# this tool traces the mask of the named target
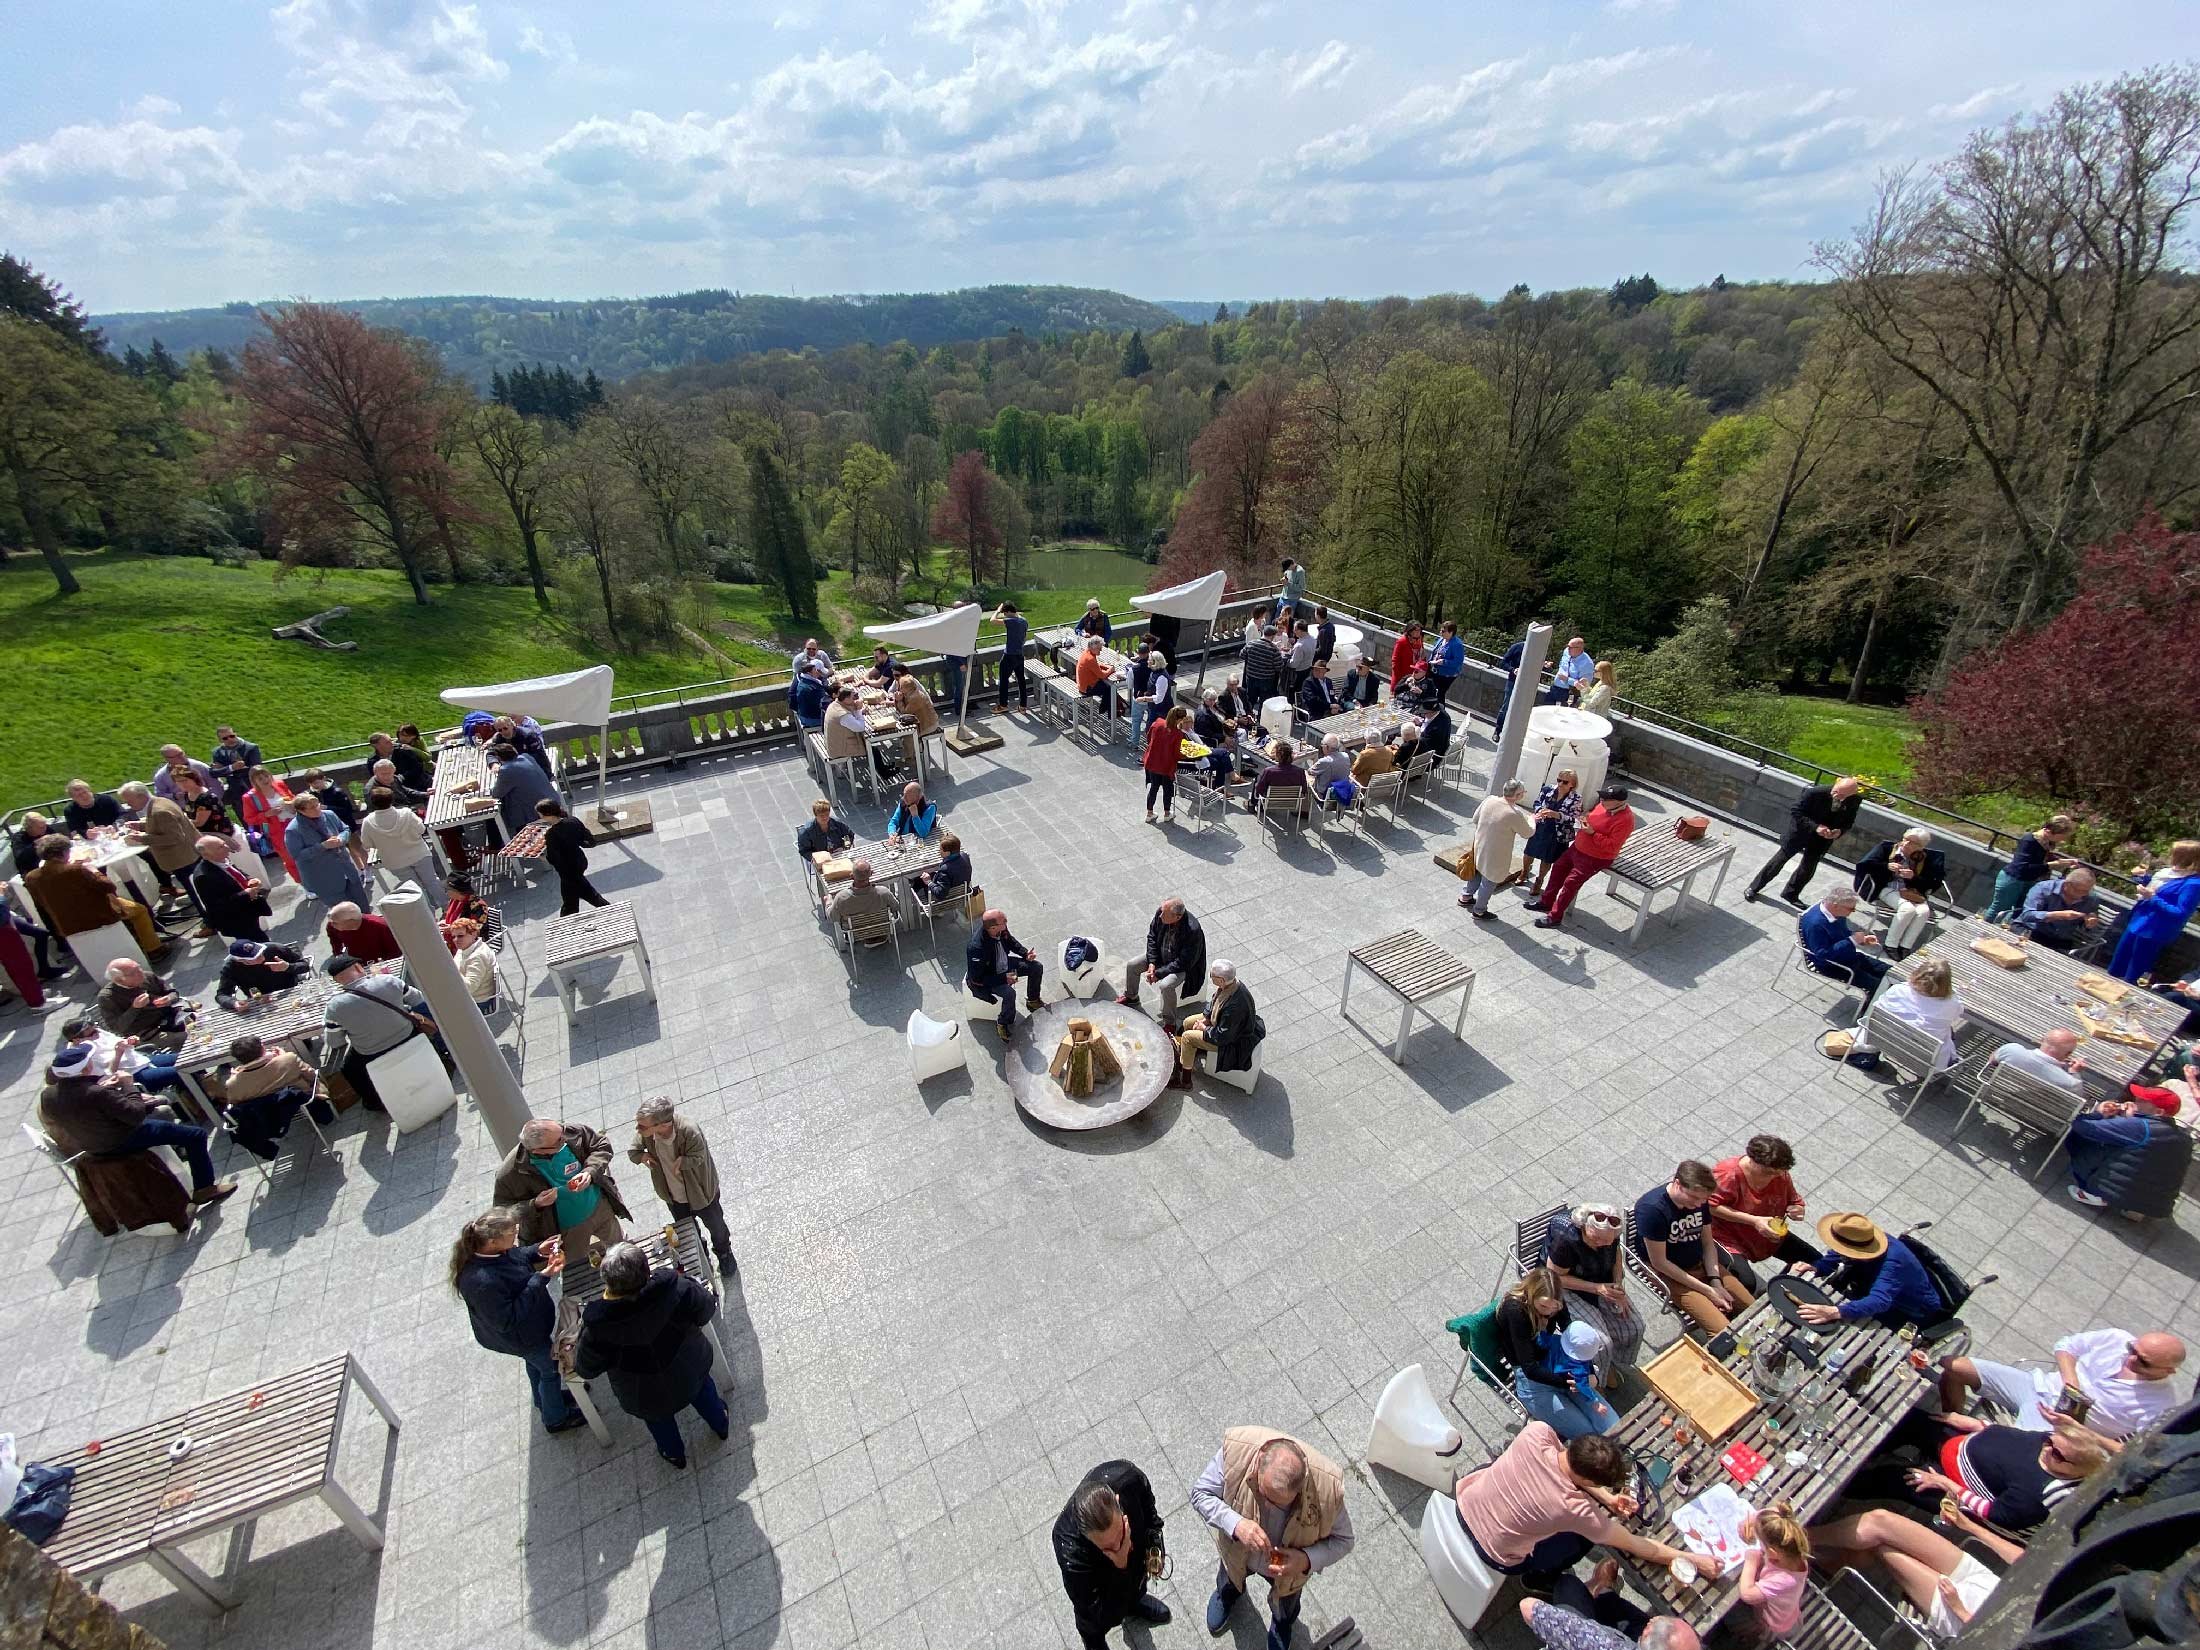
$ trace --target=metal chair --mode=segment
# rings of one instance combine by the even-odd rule
[[[59,1144],[32,1123],[23,1122],[21,1129],[34,1154],[52,1165],[68,1186],[72,1196],[89,1220],[91,1212],[84,1200],[84,1194],[75,1166],[89,1154],[80,1152],[73,1154],[65,1153]],[[181,1236],[187,1238],[189,1225],[196,1221],[202,1205],[187,1205],[186,1230]],[[156,1227],[124,1228],[117,1236],[127,1236],[142,1232],[158,1236],[161,1230]]]
[[[1493,1294],[1503,1287],[1509,1268],[1512,1276],[1523,1275],[1529,1268],[1542,1263],[1547,1245],[1550,1224],[1554,1219],[1567,1213],[1568,1206],[1561,1203],[1515,1223],[1515,1237],[1510,1253],[1501,1260],[1497,1283],[1493,1288]]]
[[[1178,795],[1179,802],[1191,816],[1197,828],[1203,832],[1211,826],[1225,822],[1231,801],[1226,787],[1207,783],[1204,776],[1195,776],[1191,781],[1181,786]]]
[[[1400,808],[1404,798],[1407,774],[1400,769],[1374,775],[1365,786],[1355,810],[1363,836],[1367,834],[1367,828],[1377,807],[1388,805],[1392,827],[1400,825]]]
[[[1889,1600],[1861,1571],[1852,1568],[1841,1571],[1821,1588],[1814,1580],[1806,1584],[1800,1623],[1789,1641],[1801,1650],[1934,1650],[1935,1639],[1908,1609]]]
[[[1939,1039],[1900,1020],[1881,1014],[1876,1003],[1865,1019],[1861,1040],[1895,1068],[1902,1080],[1916,1085],[1902,1114],[1905,1121],[1937,1076],[1942,1051]]]
[[[1801,973],[1809,979],[1832,981],[1841,986],[1843,994],[1859,988],[1854,971],[1840,964],[1819,965],[1808,961],[1799,934],[1790,944],[1770,983],[1783,996],[1788,995],[1781,988],[1782,979],[1792,970]]]
[[[879,917],[838,924],[840,944],[845,951],[852,984],[859,978],[858,956],[860,948],[889,940],[894,945],[897,967],[902,963],[899,945],[899,922],[895,914],[890,910]]]
[[[2051,1135],[2051,1145],[2031,1178],[2037,1179],[2046,1169],[2088,1100],[2081,1090],[2065,1090],[1992,1056],[1982,1066],[1977,1088],[1951,1136],[1959,1135],[1974,1113],[1982,1109],[2009,1120],[2024,1131]]]
[[[1414,782],[1424,779],[1434,771],[1438,758],[1434,753],[1421,753],[1415,755],[1403,772],[1403,799],[1411,801]]]
[[[959,915],[972,892],[983,893],[982,889],[974,890],[966,883],[942,891],[929,899],[915,887],[911,887],[911,897],[916,913],[926,919],[928,927],[928,942],[936,937],[936,918],[943,912],[952,912]]]
[[[1463,783],[1466,769],[1467,747],[1464,738],[1455,736],[1438,765],[1437,772],[1439,780],[1443,783],[1455,786]]]
[[[1445,1329],[1456,1337],[1465,1357],[1446,1399],[1456,1408],[1457,1390],[1469,1372],[1496,1393],[1522,1426],[1532,1418],[1509,1381],[1502,1374],[1495,1324],[1499,1301],[1495,1298],[1475,1311],[1446,1321]]]
[[[1312,813],[1312,797],[1304,785],[1273,785],[1261,797],[1257,808],[1263,829],[1277,822],[1275,817],[1280,811],[1288,821],[1292,833],[1302,837],[1308,816]],[[1275,839],[1279,845],[1282,832],[1278,830]]]

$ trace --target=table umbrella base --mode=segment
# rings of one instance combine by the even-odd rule
[[[647,799],[609,799],[600,813],[593,803],[579,807],[575,811],[599,842],[608,841],[652,832],[654,828],[652,807]]]
[[[944,739],[949,749],[957,755],[966,757],[1001,747],[1005,742],[1001,736],[983,731],[949,727],[944,732]]]

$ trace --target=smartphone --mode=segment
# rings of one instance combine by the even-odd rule
[[[1732,1355],[1737,1345],[1736,1336],[1730,1331],[1722,1331],[1706,1344],[1705,1350],[1713,1359],[1722,1361]]]

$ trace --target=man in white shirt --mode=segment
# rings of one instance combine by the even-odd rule
[[[2076,1057],[2078,1039],[2074,1032],[2059,1028],[2046,1033],[2036,1049],[2014,1041],[2002,1044],[1995,1052],[1993,1059],[2010,1068],[2022,1071],[2059,1089],[2076,1092],[2083,1088],[2081,1074],[2086,1068],[2085,1061]]]
[[[2163,1330],[2134,1335],[2118,1330],[2100,1329],[2066,1335],[2054,1347],[2054,1368],[2027,1369],[1982,1359],[1956,1358],[1948,1361],[1941,1379],[1941,1409],[1959,1414],[1969,1392],[1981,1391],[2013,1416],[2010,1425],[2044,1434],[2069,1420],[2063,1409],[2066,1388],[2077,1391],[2090,1406],[2082,1424],[2112,1448],[2153,1425],[2177,1402],[2173,1379],[2187,1354],[2183,1341]]]

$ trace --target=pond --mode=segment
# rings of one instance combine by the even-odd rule
[[[1040,550],[1019,559],[1011,571],[1016,588],[1027,590],[1093,590],[1117,587],[1145,588],[1152,578],[1153,568],[1137,556],[1101,545],[1074,545]]]

